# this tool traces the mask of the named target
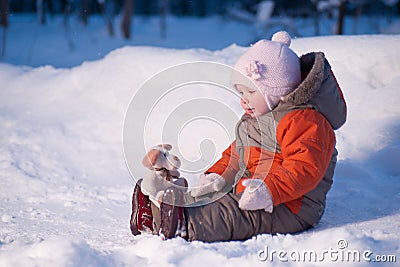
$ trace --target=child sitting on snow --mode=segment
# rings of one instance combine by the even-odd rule
[[[293,233],[309,229],[318,223],[324,212],[327,193],[330,189],[337,156],[334,131],[343,125],[346,119],[346,105],[342,94],[324,54],[320,52],[306,54],[300,58],[289,48],[291,41],[290,36],[285,32],[278,32],[270,40],[261,40],[252,46],[239,58],[233,68],[243,75],[233,74],[231,82],[241,96],[241,105],[245,112],[236,127],[236,140],[222,153],[222,157],[200,177],[197,186],[191,190],[190,196],[182,196],[182,192],[173,188],[165,191],[159,212],[152,212],[153,220],[161,223],[147,226],[153,228],[153,233],[169,238],[180,235],[190,240],[199,240],[208,242],[234,240],[244,240],[263,233]],[[191,197],[198,201],[215,197],[215,201],[202,205],[184,208],[184,226],[180,228],[182,217],[178,224],[179,205],[178,200]],[[139,185],[136,185],[134,198],[143,199]]]

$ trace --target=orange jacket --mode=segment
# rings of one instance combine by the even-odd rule
[[[281,153],[276,153],[272,156],[270,152],[257,147],[247,147],[244,154],[246,165],[252,176],[240,179],[253,178],[264,179],[265,183],[270,191],[275,206],[282,203],[286,205],[291,211],[297,214],[301,207],[302,196],[309,192],[316,187],[323,177],[328,167],[333,151],[335,143],[335,135],[330,123],[326,120],[324,116],[317,111],[312,109],[306,109],[293,111],[284,116],[278,125],[276,134],[277,140],[281,148]],[[236,150],[235,141],[222,153],[222,158],[206,171],[213,172],[222,176],[229,182],[233,183],[233,179],[236,173],[239,169],[239,156]],[[240,180],[236,186],[236,193],[241,193],[244,189]]]

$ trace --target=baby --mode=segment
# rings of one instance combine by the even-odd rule
[[[222,154],[221,158],[199,178],[198,183],[189,194],[197,201],[214,197],[215,201],[202,205],[184,208],[184,212],[187,232],[184,237],[189,240],[199,240],[208,242],[234,240],[244,240],[263,233],[293,233],[303,231],[316,225],[323,215],[326,203],[326,195],[331,186],[337,156],[334,131],[343,125],[346,119],[346,104],[339,86],[323,53],[315,52],[298,57],[289,47],[292,40],[287,32],[278,32],[269,40],[260,40],[249,48],[237,61],[234,67],[235,71],[232,75],[231,82],[240,95],[244,114],[236,126],[236,139]],[[177,215],[178,205],[164,200],[160,207],[162,226],[156,232],[167,238],[174,238],[178,232]],[[163,200],[178,199],[179,191],[171,189],[163,195]]]

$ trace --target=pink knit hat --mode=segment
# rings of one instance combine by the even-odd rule
[[[272,37],[272,41],[266,40],[261,40],[253,45],[239,58],[234,67],[234,69],[241,73],[240,75],[232,75],[231,82],[234,86],[238,84],[242,84],[252,88],[257,87],[263,94],[268,105],[271,110],[276,107],[280,100],[295,89],[299,85],[301,81],[300,60],[293,50],[289,48],[291,41],[289,34],[284,31],[276,32]]]

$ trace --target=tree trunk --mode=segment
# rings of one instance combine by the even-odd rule
[[[44,1],[42,0],[36,0],[36,10],[38,19],[40,23],[40,24],[44,24],[46,23],[44,7]]]
[[[206,5],[205,1],[197,1],[196,10],[195,15],[197,15],[201,17],[203,17],[207,15]]]
[[[105,0],[98,0],[99,8],[102,14],[106,24],[106,26],[108,30],[110,36],[113,36],[114,34],[114,29],[110,16],[107,15]]]
[[[2,29],[3,27],[2,34],[1,47],[0,52],[0,56],[1,58],[5,56],[6,40],[6,36],[8,25],[8,15],[9,11],[8,0],[0,0],[0,25]]]
[[[90,0],[82,0],[81,3],[81,17],[82,21],[85,26],[88,25],[88,19],[90,11]]]
[[[0,26],[4,26],[2,27],[7,28],[8,26],[8,17],[9,9],[8,11],[9,6],[8,4],[8,0],[0,0]]]
[[[124,0],[123,7],[123,16],[122,21],[121,28],[124,38],[129,39],[130,39],[131,23],[131,17],[133,14],[133,8],[134,0]]]
[[[70,25],[69,20],[70,22],[70,16],[72,12],[72,0],[64,0],[62,3],[62,8],[64,15],[63,19],[64,23],[64,27],[67,41],[69,47],[72,52],[75,48],[75,47],[72,36],[71,37]]]
[[[343,34],[344,22],[346,7],[346,2],[348,1],[342,1],[339,6],[338,22],[337,23],[336,34],[341,35]]]
[[[316,36],[320,35],[320,11],[318,10],[317,3],[319,2],[311,1],[312,5],[313,3],[313,7],[314,29],[314,33]]]
[[[161,0],[160,9],[160,35],[163,40],[166,36],[166,23],[167,5],[167,0]]]
[[[320,13],[317,11],[316,10],[314,17],[314,33],[317,37],[318,36],[320,35]]]
[[[181,15],[186,16],[186,15],[190,15],[190,9],[189,4],[187,0],[181,0],[180,3],[181,13],[182,11]]]
[[[397,14],[400,15],[400,1],[398,2],[397,2],[396,6],[397,10]]]
[[[353,34],[357,34],[358,30],[358,25],[359,19],[361,16],[363,12],[363,3],[359,3],[361,4],[358,4],[355,15],[353,29]]]

